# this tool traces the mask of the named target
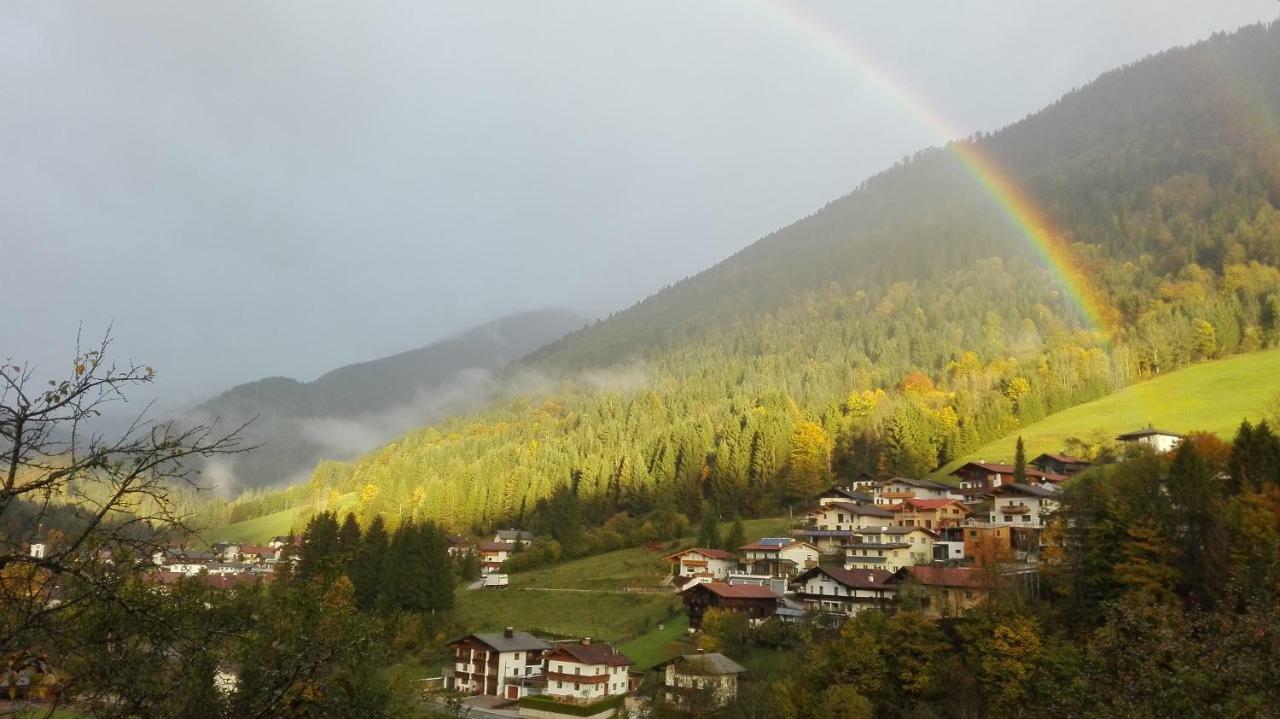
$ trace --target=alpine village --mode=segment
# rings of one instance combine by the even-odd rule
[[[417,362],[443,368],[457,354],[492,357],[483,398],[405,430],[352,458],[312,460],[287,408],[305,402],[349,405],[356,424],[414,388],[390,358],[344,368],[308,385],[274,378],[231,390],[185,415],[110,436],[92,429],[103,403],[149,386],[158,371],[132,361],[118,338],[84,339],[64,374],[46,384],[15,357],[0,367],[0,717],[344,717],[861,719],[947,717],[1280,717],[1280,125],[1249,122],[1251,107],[1280,118],[1280,23],[1217,34],[1110,71],[1016,123],[912,155],[809,216],[624,310],[592,323],[552,310],[516,316],[418,351]],[[1014,188],[996,203],[964,157],[988,157]],[[1040,253],[1004,205],[1033,203],[1040,234],[1057,245]],[[243,483],[230,495],[196,487],[230,465]]]

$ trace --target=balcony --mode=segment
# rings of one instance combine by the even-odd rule
[[[886,499],[911,499],[915,498],[915,493],[912,491],[890,491],[886,492],[882,492],[879,496]]]
[[[1030,513],[1030,508],[1025,505],[1008,505],[999,508],[998,512],[1002,514],[1018,515]]]

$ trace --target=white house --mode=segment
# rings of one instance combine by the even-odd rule
[[[541,676],[543,671],[543,655],[552,645],[525,632],[515,632],[509,626],[504,632],[473,634],[449,643],[455,654],[444,672],[446,688],[465,693],[498,696],[517,700],[529,693],[529,678]]]
[[[846,502],[831,501],[811,508],[805,511],[806,526],[792,530],[792,534],[803,539],[819,549],[820,553],[829,554],[841,552],[843,545],[853,541],[855,531],[862,528],[883,525],[892,522],[895,515],[886,508]]]
[[[1148,426],[1144,429],[1119,435],[1115,438],[1121,442],[1147,446],[1151,448],[1158,453],[1168,452],[1175,448],[1184,437],[1180,434]]]
[[[744,667],[719,653],[700,653],[683,655],[666,664],[663,677],[663,694],[668,703],[678,707],[698,706],[711,709],[723,708],[737,696],[738,676],[746,671]]]
[[[930,562],[933,558],[933,545],[938,536],[935,532],[918,526],[886,526],[857,530],[855,541],[845,546],[844,569],[849,570],[882,569],[891,572],[907,566]]]
[[[481,542],[478,546],[480,558],[480,567],[481,575],[500,571],[503,563],[510,557],[515,547],[515,542]]]
[[[878,483],[874,489],[875,503],[879,505],[891,505],[896,504],[906,499],[957,499],[961,496],[953,486],[929,480],[898,477]]]
[[[840,613],[851,616],[867,608],[885,608],[896,594],[896,587],[884,585],[893,573],[880,568],[851,570],[828,566],[818,566],[803,573],[795,579],[797,597],[801,599],[807,608],[815,610]]]
[[[29,557],[36,559],[44,559],[46,554],[46,544],[42,543],[32,543],[29,547]]]
[[[988,522],[995,525],[1012,525],[1032,527],[1044,527],[1047,523],[1047,517],[1059,508],[1059,495],[1057,491],[1036,485],[1022,484],[1007,484],[996,487]]]
[[[629,689],[628,668],[635,663],[612,646],[604,644],[592,644],[589,637],[577,642],[556,643],[543,657],[546,682],[545,695],[565,702],[589,703],[608,697],[627,694]]]
[[[665,561],[672,564],[673,575],[685,579],[698,578],[724,580],[728,578],[729,574],[737,570],[738,563],[735,553],[723,550],[694,547],[664,557]]]
[[[788,537],[767,537],[739,548],[739,563],[747,568],[748,572],[755,575],[781,577],[791,577],[818,564],[820,552],[814,545]]]
[[[849,503],[855,505],[874,504],[874,497],[870,494],[853,489],[838,486],[834,486],[821,493],[815,498],[820,506],[835,502]]]

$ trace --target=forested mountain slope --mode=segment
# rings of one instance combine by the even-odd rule
[[[451,402],[479,392],[489,373],[582,325],[583,319],[565,310],[547,309],[508,316],[414,350],[335,369],[308,383],[285,377],[271,377],[235,387],[196,407],[191,414],[236,423],[257,417],[247,431],[248,441],[262,447],[236,459],[233,469],[236,481],[249,486],[279,484],[301,473],[305,477],[320,459],[347,459],[417,425],[437,419]],[[471,410],[475,402],[461,405]]]
[[[710,509],[723,515],[768,513],[799,502],[835,472],[881,471],[918,475],[1064,407],[1100,397],[1141,378],[1207,359],[1280,342],[1280,138],[1280,26],[1254,27],[1150,58],[1107,74],[1011,127],[969,140],[1003,165],[1070,245],[1070,252],[1096,285],[1114,331],[1101,334],[1079,317],[1054,271],[1043,266],[1016,226],[950,150],[930,149],[869,180],[844,198],[624,312],[567,336],[507,370],[509,396],[486,411],[414,432],[352,464],[324,464],[309,487],[317,505],[333,491],[359,490],[361,513],[438,519],[455,529],[521,521],[556,532],[584,517],[600,520],[619,512],[652,517]],[[533,395],[520,389],[530,375],[558,383]]]

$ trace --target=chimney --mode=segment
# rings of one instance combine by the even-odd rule
[[[504,638],[509,638],[507,639],[513,638],[514,634],[513,627],[507,626],[503,633]]]

